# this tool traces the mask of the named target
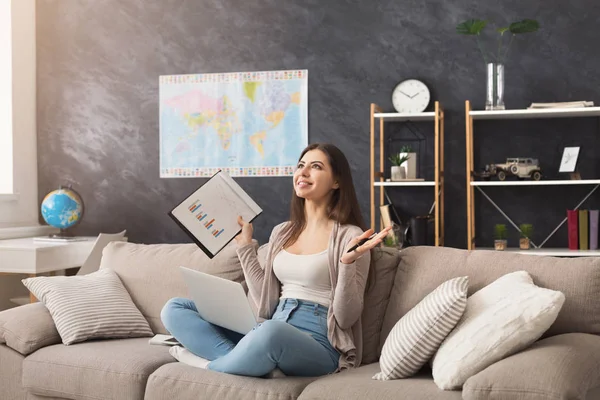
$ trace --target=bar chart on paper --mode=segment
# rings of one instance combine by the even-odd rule
[[[224,229],[219,229],[212,226],[215,224],[215,219],[209,217],[208,213],[204,212],[201,208],[202,205],[198,199],[189,207],[189,210],[195,217],[200,223],[205,219],[204,226],[207,230],[210,230],[212,235],[216,238],[220,236],[224,231]]]
[[[173,209],[169,214],[194,240],[205,253],[211,258],[215,255],[240,232],[241,228],[238,222],[238,215],[246,221],[251,221],[263,211],[230,176],[221,170]]]

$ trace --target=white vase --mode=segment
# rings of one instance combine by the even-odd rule
[[[410,158],[401,165],[405,167],[406,176],[405,179],[416,179],[417,177],[417,153],[413,152],[409,152],[411,153],[400,153],[402,157],[406,155]]]
[[[402,166],[392,166],[391,169],[391,181],[399,181],[405,179],[406,179],[406,175],[405,168]]]

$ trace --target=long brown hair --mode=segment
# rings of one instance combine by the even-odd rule
[[[315,143],[307,146],[302,152],[298,159],[298,163],[308,151],[319,150],[323,152],[326,156],[332,169],[334,179],[338,184],[338,188],[334,190],[329,203],[327,211],[328,217],[342,225],[348,224],[358,226],[364,231],[367,229],[361,213],[354,186],[350,167],[347,159],[343,152],[333,144],[327,143]],[[292,195],[290,213],[290,222],[292,225],[284,245],[284,248],[289,246],[295,243],[306,226],[305,205],[305,199],[297,196],[294,189]],[[373,257],[371,257],[371,266],[369,270],[368,282],[374,282],[375,269],[373,267]]]

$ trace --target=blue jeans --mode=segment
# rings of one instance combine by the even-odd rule
[[[287,376],[320,376],[334,372],[338,366],[339,354],[330,343],[327,337],[327,308],[321,305],[296,299],[281,299],[272,318],[256,325],[248,334],[243,335],[207,322],[200,317],[193,301],[185,298],[173,298],[166,303],[161,312],[161,320],[166,328],[183,346],[196,355],[211,361],[207,368],[211,370],[233,374],[259,377],[267,374],[278,367]]]

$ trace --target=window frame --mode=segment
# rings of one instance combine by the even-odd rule
[[[0,97],[0,136],[0,171],[7,171],[6,175],[0,179],[0,201],[13,201],[18,200],[18,196],[15,192],[15,165],[14,139],[15,133],[13,127],[13,37],[13,0],[0,1],[0,89],[3,93]]]

